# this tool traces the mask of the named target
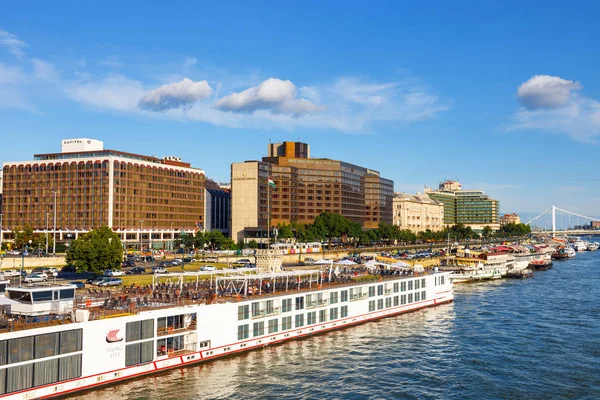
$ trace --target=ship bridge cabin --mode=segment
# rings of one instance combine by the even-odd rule
[[[14,315],[33,316],[50,315],[50,314],[59,315],[70,314],[73,309],[76,289],[74,285],[64,285],[60,286],[45,286],[23,287],[6,287],[6,297],[11,300],[11,313]]]

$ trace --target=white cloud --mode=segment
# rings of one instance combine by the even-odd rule
[[[548,109],[557,108],[566,105],[569,101],[571,97],[571,91],[575,91],[581,89],[581,83],[554,76],[544,75],[536,75],[520,85],[517,92],[518,98],[525,107],[531,110],[540,109]]]
[[[19,83],[25,80],[25,76],[23,72],[20,67],[11,66],[3,64],[0,64],[0,84],[10,84]]]
[[[171,109],[189,109],[199,100],[209,97],[212,93],[212,89],[206,80],[195,82],[185,77],[182,81],[164,85],[146,94],[139,100],[138,105],[140,108],[151,111],[163,111]]]
[[[68,97],[75,101],[95,108],[129,112],[136,112],[138,101],[144,94],[144,88],[140,82],[126,78],[120,75],[111,75],[96,81],[87,81],[75,82],[68,85],[65,91]]]
[[[99,61],[98,62],[99,65],[102,65],[111,68],[119,68],[123,66],[123,64],[120,59],[121,58],[117,55],[110,55]]]
[[[600,101],[584,97],[573,91],[581,89],[581,85],[577,82],[566,80],[558,77],[544,76],[535,76],[520,86],[518,93],[525,106],[518,110],[513,117],[513,124],[506,130],[510,131],[521,130],[534,130],[558,134],[563,134],[581,142],[596,143],[600,137]]]
[[[16,58],[21,59],[24,57],[24,48],[28,46],[26,43],[13,34],[2,30],[0,30],[0,46],[7,48]]]
[[[325,109],[316,105],[309,100],[297,97],[297,88],[291,81],[274,78],[269,78],[258,85],[250,88],[238,93],[234,93],[224,97],[216,103],[216,107],[223,111],[242,113],[253,113],[259,110],[264,110],[269,111],[275,114],[282,114],[297,117],[310,113]]]
[[[54,65],[46,61],[39,59],[31,59],[31,61],[33,68],[34,77],[40,80],[49,82],[53,82],[59,79],[59,75],[54,66]]]

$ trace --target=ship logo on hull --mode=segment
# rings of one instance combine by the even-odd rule
[[[106,342],[109,343],[113,343],[122,341],[123,339],[122,335],[119,334],[120,330],[121,329],[117,329],[113,330],[110,330],[106,336]]]

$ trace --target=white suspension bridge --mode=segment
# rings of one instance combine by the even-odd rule
[[[583,225],[593,221],[600,222],[600,219],[583,215],[559,208],[554,205],[526,223],[528,225],[530,225],[533,233],[543,233],[541,232],[556,234],[590,234],[595,231],[588,229],[583,229]],[[530,224],[548,213],[551,213],[551,230],[550,230]],[[573,218],[574,225],[571,224],[571,218]],[[557,211],[559,213],[557,219]],[[600,233],[600,230],[595,232]],[[567,220],[565,222],[565,215]],[[559,226],[556,225],[560,222]]]

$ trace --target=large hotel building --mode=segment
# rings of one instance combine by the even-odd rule
[[[265,237],[268,223],[272,228],[281,223],[288,224],[293,222],[301,224],[312,223],[321,212],[338,213],[368,229],[377,227],[381,221],[392,224],[393,181],[381,177],[379,172],[341,161],[322,158],[310,158],[310,148],[308,144],[296,142],[269,144],[267,157],[263,157],[261,161],[250,161],[233,163],[231,167],[232,211],[231,235],[234,240],[243,240],[249,238]],[[274,182],[277,189],[269,189],[268,180],[270,176]]]
[[[2,227],[4,238],[9,237],[12,230],[28,224],[39,232],[52,231],[56,225],[57,242],[64,241],[67,234],[72,238],[93,228],[108,226],[117,232],[123,240],[148,246],[154,242],[163,242],[175,239],[181,231],[194,232],[205,227],[205,175],[203,170],[195,168],[175,157],[159,158],[105,149],[101,141],[84,138],[62,140],[62,151],[58,153],[36,154],[33,161],[3,162],[2,192],[3,196],[2,212],[3,216]]]

